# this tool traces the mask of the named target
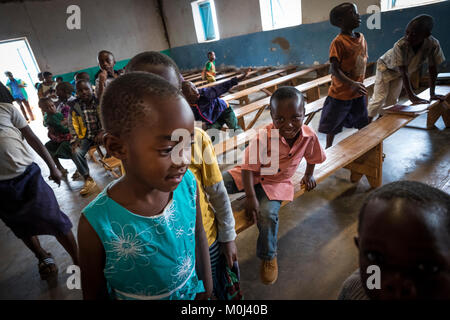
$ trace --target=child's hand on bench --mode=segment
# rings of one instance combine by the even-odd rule
[[[430,100],[437,100],[444,101],[446,100],[446,96],[437,94],[431,94],[430,96]]]
[[[313,176],[311,175],[307,175],[305,174],[300,183],[301,183],[301,185],[305,187],[306,191],[309,191],[315,188],[316,186],[316,182]]]

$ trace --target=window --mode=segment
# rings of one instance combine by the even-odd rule
[[[263,31],[276,29],[293,26],[301,24],[302,19],[301,4],[301,0],[259,0],[260,4],[262,27]]]
[[[204,42],[216,40],[220,40],[217,21],[215,8],[213,0],[203,0],[197,1],[191,3],[193,14],[194,21],[198,42]]]
[[[445,1],[446,0],[381,0],[381,10],[384,11],[400,9],[417,6],[430,4],[433,3]]]

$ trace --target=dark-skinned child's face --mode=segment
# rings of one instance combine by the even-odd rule
[[[299,101],[300,98],[297,97],[293,98],[289,98],[280,100],[274,99],[272,101],[271,110],[271,114],[272,120],[276,129],[279,129],[280,136],[284,137],[287,140],[291,140],[297,138],[303,124],[304,119],[305,115],[304,106],[304,100]]]
[[[98,59],[99,67],[103,70],[110,72],[113,72],[113,68],[115,64],[115,60],[113,56],[111,54],[105,53],[101,53],[98,57]]]
[[[52,75],[50,74],[51,75],[46,75],[44,78],[44,82],[48,83],[52,83],[53,81],[52,79]]]
[[[57,86],[56,89],[56,94],[59,99],[63,101],[66,101],[71,95],[71,93],[66,92],[63,87],[59,86]]]
[[[409,23],[405,31],[405,39],[411,47],[420,47],[425,39],[430,36],[430,33],[426,32],[427,31],[421,29],[416,21],[412,21],[414,22]]]
[[[79,82],[77,82],[76,87],[76,94],[79,99],[85,102],[89,102],[92,98],[93,95],[92,88],[87,82],[83,81]]]
[[[182,85],[182,90],[183,94],[187,101],[190,105],[193,105],[197,103],[200,97],[199,91],[193,83],[188,81],[184,81]]]
[[[355,29],[359,27],[361,23],[361,19],[358,10],[357,6],[354,4],[352,5],[347,5],[345,10],[344,13],[340,19],[341,19],[340,24],[341,29],[343,29],[347,31],[350,31]]]
[[[39,107],[40,107],[42,111],[50,115],[54,114],[57,112],[56,107],[52,101],[50,100],[46,100],[39,103]]]
[[[193,140],[194,130],[194,116],[187,102],[182,98],[167,98],[169,99],[156,100],[152,101],[149,99],[143,103],[156,103],[159,105],[153,107],[155,111],[152,115],[152,119],[148,121],[142,119],[137,126],[133,128],[129,134],[133,138],[128,138],[124,137],[124,156],[122,160],[124,164],[127,175],[131,175],[142,185],[146,186],[149,190],[156,189],[165,192],[171,192],[178,186],[187,170],[190,163],[191,151],[191,145]],[[176,129],[183,129],[187,135],[186,139],[181,138],[176,141],[171,141],[171,136]],[[183,145],[185,146],[178,153],[179,162],[174,162],[174,152]]]
[[[215,52],[212,52],[208,54],[209,61],[214,61],[216,59]]]
[[[448,299],[450,295],[450,237],[447,224],[439,213],[440,208],[426,208],[419,206],[411,200],[400,198],[395,198],[390,200],[376,199],[371,200],[366,206],[363,221],[359,231],[359,238],[355,239],[359,248],[360,270],[362,282],[367,294],[371,299],[380,300],[405,299]],[[367,278],[371,275],[366,272],[369,265],[378,265],[381,273],[381,289],[366,289]]]

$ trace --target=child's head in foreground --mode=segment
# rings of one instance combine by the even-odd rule
[[[362,283],[368,296],[372,299],[450,299],[450,196],[442,191],[419,182],[407,181],[398,181],[386,185],[369,194],[359,214],[358,236],[355,240],[359,249],[360,270]],[[376,265],[380,268],[381,278],[381,288],[369,290],[366,285],[369,275],[366,268],[371,265]]]
[[[334,26],[347,30],[352,30],[357,28],[361,25],[361,21],[356,4],[347,2],[348,3],[343,3],[333,8],[330,12],[330,23]]]
[[[98,63],[101,70],[106,70],[104,71],[112,72],[116,62],[113,53],[106,50],[103,50],[98,53]]]
[[[279,130],[280,135],[286,139],[293,139],[297,138],[303,124],[305,113],[305,101],[302,93],[294,87],[288,86],[278,88],[273,94],[270,99],[270,112],[274,126]]]
[[[189,81],[183,81],[182,84],[182,92],[189,104],[193,105],[197,103],[200,97],[200,94],[195,84]]]
[[[101,118],[103,126],[107,133],[105,137],[105,146],[110,154],[122,160],[127,174],[132,181],[148,189],[155,189],[165,192],[172,192],[181,181],[190,163],[191,147],[194,131],[194,116],[189,106],[178,89],[162,78],[154,74],[143,72],[131,72],[120,77],[110,84],[102,98],[101,107]],[[176,129],[181,129],[183,137],[171,140],[172,135]]]
[[[423,41],[431,35],[434,23],[433,17],[428,15],[423,14],[416,17],[411,20],[408,24],[406,28],[405,35],[405,39],[410,45],[414,47],[419,46],[423,43]]]
[[[82,80],[86,80],[86,81],[90,82],[90,77],[88,73],[86,72],[80,72],[79,74],[78,72],[75,78],[76,81]]]
[[[207,55],[209,60],[210,61],[214,61],[216,58],[215,52],[214,51],[210,51],[210,53],[209,51]]]
[[[39,108],[45,113],[50,114],[55,114],[57,111],[55,104],[53,102],[50,97],[42,97],[44,98],[40,98],[38,104]]]
[[[158,52],[152,51],[146,51],[138,54],[131,59],[128,63],[126,67],[126,73],[138,71],[146,72],[155,74],[160,76],[168,81],[177,88],[181,90],[181,80],[179,68],[176,64],[171,58],[164,54]]]

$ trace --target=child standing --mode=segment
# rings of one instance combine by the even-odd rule
[[[274,92],[270,100],[270,112],[273,123],[268,125],[251,140],[249,146],[245,151],[245,158],[243,164],[230,170],[223,175],[225,186],[230,194],[244,190],[246,194],[246,212],[257,224],[259,232],[256,252],[258,257],[262,260],[260,272],[261,280],[264,284],[273,284],[278,278],[277,249],[278,214],[282,201],[293,201],[294,189],[291,179],[302,159],[306,158],[307,168],[301,182],[305,186],[307,191],[312,190],[316,185],[313,175],[315,164],[322,163],[326,158],[325,154],[314,131],[303,123],[305,115],[305,102],[302,93],[293,87],[281,87]],[[264,173],[266,164],[262,165],[259,155],[255,160],[250,150],[264,150],[269,156],[272,152],[272,139],[276,139],[278,146],[278,155],[275,149],[271,159],[278,161],[278,171],[273,174]],[[277,165],[271,162],[270,166]],[[272,138],[272,134],[278,134]]]
[[[98,53],[98,64],[101,70],[97,73],[95,82],[96,96],[100,100],[105,89],[109,84],[112,81],[119,76],[118,71],[114,70],[114,67],[116,62],[114,56],[110,51],[103,50]]]
[[[235,223],[230,201],[224,186],[222,175],[220,171],[215,153],[210,137],[201,129],[196,127],[194,130],[194,142],[192,146],[191,161],[189,168],[196,178],[198,189],[198,194],[203,223],[208,243],[213,281],[214,295],[227,289],[221,287],[220,278],[224,275],[219,272],[219,259],[221,252],[225,256],[226,264],[230,268],[237,264],[237,250],[235,242],[236,234],[234,227]],[[181,75],[177,66],[174,61],[167,56],[158,52],[144,52],[137,55],[131,59],[127,66],[127,72],[140,71],[152,73],[160,76],[168,81],[175,87],[180,89],[181,83],[180,84]]]
[[[83,187],[80,191],[80,195],[85,196],[90,194],[96,188],[96,183],[90,175],[87,161],[85,157],[91,146],[98,144],[102,144],[103,136],[104,132],[101,125],[98,110],[99,101],[93,94],[90,83],[84,80],[81,80],[76,83],[77,98],[69,103],[71,107],[69,117],[69,129],[72,136],[71,144],[72,152],[72,158],[77,168],[77,170],[84,179],[85,183]]]
[[[214,82],[216,81],[215,76],[216,76],[215,59],[216,59],[215,52],[211,51],[212,52],[208,52],[207,57],[208,55],[208,59],[202,72],[202,79],[204,80],[206,79],[208,83]]]
[[[15,79],[12,73],[6,70],[5,74],[8,78],[6,85],[9,89],[14,99],[19,105],[22,113],[27,122],[36,120],[35,118],[28,101],[28,96],[25,87],[27,86],[25,82],[20,79]],[[27,115],[27,111],[30,117],[29,119]],[[26,106],[26,111],[25,109]]]
[[[247,77],[249,70],[248,68],[241,76],[233,78],[223,83],[211,87],[199,89],[191,82],[185,80],[182,84],[182,89],[183,93],[193,110],[196,121],[201,121],[206,124],[207,129],[213,128],[218,129],[222,128],[225,123],[229,129],[238,130],[242,130],[238,123],[235,113],[228,103],[219,97],[230,90],[234,86]]]
[[[335,135],[342,131],[343,127],[360,129],[368,124],[366,100],[367,91],[363,83],[365,75],[367,59],[367,43],[362,33],[352,31],[360,26],[361,20],[356,5],[351,3],[344,3],[330,10],[330,23],[335,26],[340,28],[341,32],[332,42],[330,48],[330,57],[332,81],[321,115],[318,132],[327,134],[327,139],[326,148],[329,148],[333,143]]]
[[[435,84],[437,76],[437,68],[445,59],[444,55],[438,40],[431,35],[434,22],[432,17],[428,15],[420,15],[411,20],[408,24],[405,32],[405,36],[395,43],[394,47],[387,51],[383,56],[378,59],[377,64],[376,78],[373,96],[367,108],[370,122],[378,113],[382,112],[383,107],[396,104],[401,92],[403,86],[411,102],[415,104],[422,103],[428,103],[428,101],[420,98],[414,94],[410,81],[410,75],[419,70],[426,61],[428,61],[430,80],[429,84],[430,88],[430,96],[432,100],[435,99],[443,100],[445,97],[435,94]]]
[[[74,264],[78,264],[77,247],[74,236],[71,231],[72,225],[69,219],[60,209],[52,189],[43,179],[39,166],[33,162],[33,157],[24,141],[24,138],[29,144],[47,164],[53,181],[60,184],[61,174],[46,149],[27,124],[25,120],[9,100],[0,100],[0,203],[0,218],[13,232],[35,255],[38,260],[38,267],[42,280],[57,274],[57,267],[51,254],[42,248],[37,235],[53,235],[71,256]]]
[[[40,86],[38,92],[38,97],[41,98],[49,96],[55,91],[57,84],[52,78],[52,73],[47,71],[46,71],[42,73],[44,80]]]
[[[43,112],[44,116],[44,126],[48,128],[48,136],[51,140],[45,144],[45,146],[51,155],[58,169],[60,170],[64,177],[68,175],[68,170],[64,169],[58,159],[72,159],[72,153],[70,144],[71,136],[67,124],[67,120],[61,112],[58,112],[52,100],[48,97],[39,99],[39,106]]]
[[[80,256],[83,292],[85,299],[110,297],[121,299],[206,299],[211,295],[212,283],[207,243],[198,204],[197,185],[194,177],[188,169],[190,148],[194,134],[194,118],[190,109],[178,90],[162,78],[148,73],[129,73],[114,81],[107,89],[102,100],[102,121],[106,130],[105,143],[108,153],[122,160],[126,173],[121,179],[112,183],[90,204],[84,209],[79,226]],[[191,137],[188,141],[170,139],[177,128],[189,132]],[[181,161],[174,161],[176,155]]]
[[[339,296],[340,300],[449,300],[450,293],[450,196],[442,191],[419,182],[407,181],[398,181],[386,185],[372,192],[366,199],[359,213],[358,233],[355,242],[359,250],[359,268],[344,283]],[[366,284],[373,271],[368,272],[368,267],[372,265],[379,267],[380,281],[378,289],[369,289]]]

